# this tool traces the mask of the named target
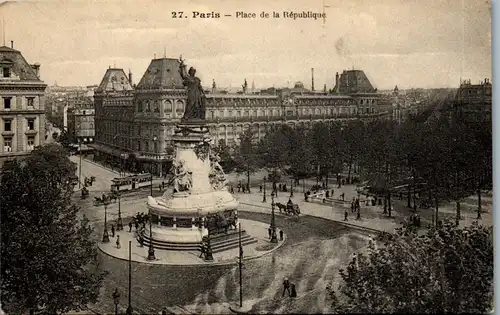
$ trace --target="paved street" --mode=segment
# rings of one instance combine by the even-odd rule
[[[326,298],[325,291],[326,284],[339,278],[337,270],[346,264],[354,251],[366,245],[367,237],[350,234],[346,228],[327,220],[305,216],[298,222],[279,216],[276,220],[277,228],[283,228],[288,237],[285,245],[269,255],[246,262],[243,271],[244,299],[254,305],[253,313],[264,311],[278,313],[300,312],[310,313],[323,312],[329,302]],[[134,309],[142,313],[158,312],[165,306],[182,305],[190,311],[204,314],[225,313],[229,312],[221,303],[226,302],[236,302],[238,298],[238,273],[236,265],[216,267],[177,267],[140,264],[133,262],[132,266],[133,270],[133,294],[132,301]],[[113,309],[112,293],[116,286],[120,290],[122,298],[121,310],[125,311],[127,296],[127,263],[102,254],[100,258],[103,266],[111,272],[105,282],[100,302],[91,309],[107,313]],[[299,298],[292,304],[288,298],[281,298],[281,283],[286,276],[297,285]],[[269,214],[240,212],[240,218],[266,222],[270,222]]]
[[[305,202],[301,191],[291,199],[299,205],[302,214],[298,220],[282,215],[276,208],[277,226],[284,229],[287,236],[287,244],[270,255],[246,262],[243,275],[245,304],[253,305],[252,312],[295,313],[314,313],[327,312],[328,301],[324,289],[329,281],[338,280],[338,269],[345,265],[353,253],[366,245],[367,237],[351,231],[344,224],[344,209],[350,209],[350,202],[340,203]],[[159,312],[165,306],[181,305],[186,310],[197,313],[230,313],[225,302],[236,302],[238,298],[238,274],[236,266],[202,267],[198,268],[161,266],[133,263],[133,307],[143,313]],[[405,200],[395,199],[392,219],[383,214],[382,206],[366,206],[361,203],[361,220],[355,220],[355,215],[349,212],[349,225],[392,232],[410,213]],[[127,301],[127,263],[101,253],[102,266],[111,272],[103,289],[101,301],[92,307],[93,311],[108,312],[113,309],[111,294],[117,286],[122,293],[122,301]],[[268,193],[266,203],[262,203],[262,195],[255,186],[250,194],[236,193],[235,197],[240,201],[240,218],[270,222],[271,199]],[[130,217],[138,212],[147,212],[145,205],[149,189],[124,195],[121,202],[121,211],[124,218]],[[96,240],[100,241],[104,216],[104,206],[92,206],[91,199],[82,200],[75,198],[82,210],[97,226],[95,233]],[[297,284],[299,298],[293,302],[280,296],[281,283],[285,276]],[[481,223],[492,226],[491,197],[485,196],[483,202],[485,212]],[[346,185],[339,189],[335,188],[334,199],[344,192],[346,201],[357,195],[354,185]],[[462,224],[470,224],[475,221],[476,213],[464,206]],[[118,216],[118,204],[114,203],[108,206],[108,221],[111,225]],[[447,216],[453,219],[455,215],[454,204],[440,207],[440,218]],[[424,224],[430,221],[432,210],[419,209]],[[278,192],[275,202],[287,203],[290,193]],[[475,199],[471,197],[465,202],[473,204]],[[91,169],[103,167],[86,165]],[[120,310],[125,311],[126,306],[124,302]],[[103,176],[106,171],[99,171]]]

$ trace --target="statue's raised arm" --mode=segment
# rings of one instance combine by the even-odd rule
[[[180,56],[179,61],[179,72],[181,76],[182,79],[186,79],[187,75],[186,68],[186,66],[183,59],[182,60],[182,56]]]

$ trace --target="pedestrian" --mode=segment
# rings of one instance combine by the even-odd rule
[[[262,185],[259,185],[259,193],[262,193]]]
[[[131,220],[128,224],[129,228],[129,232],[132,232],[132,224]]]
[[[354,213],[355,204],[353,200],[351,203],[351,212]]]
[[[233,194],[234,194],[234,188],[231,184],[230,189],[230,193]]]
[[[339,196],[341,196],[342,201],[345,201],[345,193],[343,193]]]
[[[329,198],[330,197],[330,193],[329,190],[326,190],[325,195],[326,198]]]
[[[270,238],[271,240],[272,234],[272,230],[270,226],[268,229],[269,240]]]
[[[280,241],[283,241],[284,237],[284,233],[282,229],[281,228],[279,232],[280,236]]]
[[[113,237],[115,236],[115,228],[113,224],[111,227],[112,238]]]
[[[331,195],[330,195],[332,199],[334,196],[334,189],[331,189]]]
[[[290,283],[288,279],[289,278],[285,278],[283,282],[283,290],[282,297],[284,297],[285,293],[285,291],[288,291],[289,296],[290,294]]]
[[[137,221],[134,222],[135,228],[136,232],[137,231],[139,227],[139,222]],[[141,220],[142,222],[142,217]]]
[[[356,220],[360,220],[361,219],[360,214],[360,209],[358,208]]]
[[[344,221],[348,221],[348,214],[347,210],[345,210],[344,215]]]
[[[121,247],[120,242],[120,238],[118,234],[116,237],[116,245],[117,249],[120,249]]]
[[[295,284],[292,283],[290,286],[291,290],[290,295],[290,297],[295,298],[297,297],[296,289]]]
[[[241,187],[242,189],[241,184],[241,182],[239,182],[237,186],[238,192],[239,194],[241,191]]]
[[[203,258],[203,256],[204,256],[206,252],[205,248],[206,248],[205,242],[203,241],[200,249],[200,253],[199,258]]]
[[[165,183],[163,180],[161,184],[162,189],[164,189],[165,185]]]
[[[159,184],[159,189],[160,193],[162,190],[162,186],[163,185]]]
[[[283,184],[279,183],[278,188],[281,192],[282,190],[282,185]]]

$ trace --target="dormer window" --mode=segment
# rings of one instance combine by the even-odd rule
[[[6,67],[3,67],[3,77],[5,78],[9,78],[10,76],[10,68]]]

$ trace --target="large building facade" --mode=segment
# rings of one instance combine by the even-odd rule
[[[478,84],[472,84],[470,80],[464,80],[461,84],[456,94],[455,106],[455,110],[465,115],[469,119],[491,122],[492,120],[491,113],[492,115],[492,85],[488,78]]]
[[[137,86],[131,87],[131,73],[127,79],[122,69],[108,69],[99,87],[95,93],[95,140],[96,158],[117,166],[164,175],[169,169],[173,151],[171,140],[176,126],[180,121],[184,113],[186,94],[179,72],[179,60],[168,58],[153,59]],[[361,70],[348,70],[336,78],[336,86],[332,93],[308,91],[299,81],[292,89],[275,89],[270,93],[262,92],[257,94],[244,91],[235,94],[217,90],[214,86],[211,91],[207,91],[206,120],[215,143],[223,142],[229,145],[237,145],[239,135],[245,128],[252,128],[259,139],[264,136],[268,128],[277,124],[288,124],[293,127],[298,126],[310,127],[314,122],[323,121],[358,119],[373,119],[387,116],[388,112],[381,112],[377,106],[379,95]],[[113,72],[119,82],[124,82],[124,86],[115,89],[109,82]]]
[[[39,76],[40,64],[29,65],[20,52],[12,47],[1,46],[0,49],[0,129],[1,133],[0,142],[0,168],[7,162],[27,155],[37,146],[42,145],[45,139],[45,120],[44,97],[46,86]]]

